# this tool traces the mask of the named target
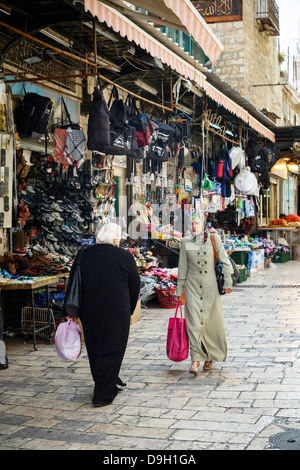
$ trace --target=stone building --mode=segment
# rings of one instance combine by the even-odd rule
[[[286,167],[286,171],[282,173],[275,170],[271,174],[271,184],[269,189],[261,191],[261,212],[257,223],[267,223],[273,218],[277,218],[281,212],[298,213],[298,171],[289,171],[289,162],[297,159],[293,146],[294,142],[290,139],[281,140],[280,136],[286,134],[278,130],[289,126],[298,126],[300,122],[300,97],[297,91],[286,80],[286,75],[281,71],[278,47],[278,38],[280,34],[279,11],[275,0],[231,0],[227,2],[212,2],[208,0],[204,2],[193,2],[224,46],[223,53],[214,65],[213,70],[216,75],[236,90],[258,110],[265,115],[278,138],[277,145],[283,157],[281,164]],[[233,16],[233,9],[239,9],[239,16]]]

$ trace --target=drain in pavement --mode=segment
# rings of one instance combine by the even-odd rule
[[[270,438],[271,443],[276,447],[283,450],[300,450],[300,430],[290,430],[292,431],[282,432],[275,435]]]

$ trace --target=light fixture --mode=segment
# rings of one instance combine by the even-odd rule
[[[293,173],[299,174],[299,165],[297,161],[293,160],[292,159],[289,163],[288,161],[287,167],[288,171],[292,172]]]
[[[101,67],[105,67],[109,70],[119,73],[121,72],[121,67],[120,67],[112,62],[105,58],[103,58],[97,55],[97,65]],[[92,55],[88,57],[88,59],[89,61],[94,63],[94,55]]]
[[[73,41],[68,38],[65,37],[50,28],[44,28],[40,30],[40,33],[44,34],[44,35],[58,43],[67,47],[72,47],[73,45]]]
[[[154,95],[156,95],[158,94],[158,90],[139,79],[135,79],[137,80],[134,80],[134,84],[140,88],[141,88],[146,91]]]
[[[0,3],[0,12],[5,13],[3,14],[11,15],[11,8],[2,3]]]
[[[203,92],[199,89],[193,85],[191,85],[191,83],[184,80],[183,80],[182,84],[183,82],[184,87],[188,89],[188,91],[192,92],[197,96],[201,98],[202,96],[203,98]]]
[[[160,69],[161,70],[165,70],[165,69],[162,62],[159,58],[151,56],[150,54],[147,54],[141,58],[140,61],[146,64]]]
[[[47,49],[45,49],[40,53],[32,53],[32,55],[27,57],[28,58],[22,59],[29,65],[33,65],[41,62],[45,62],[50,60],[54,60],[56,58],[55,57],[52,52]]]
[[[42,62],[42,57],[38,55],[34,55],[30,57],[28,57],[22,60],[25,62],[29,65],[33,65],[37,63]]]
[[[98,26],[96,26],[95,31],[100,34],[115,42],[117,42],[117,38],[112,34],[104,30],[103,30]],[[91,23],[87,22],[83,22],[83,25],[87,26],[88,28],[93,29],[93,25]]]

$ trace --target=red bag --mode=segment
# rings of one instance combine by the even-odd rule
[[[169,319],[167,339],[166,349],[168,358],[175,362],[180,362],[188,358],[189,344],[189,340],[186,328],[185,320],[182,315],[181,302],[179,301],[176,306],[175,315],[174,317]],[[178,308],[180,308],[181,318],[177,317]]]

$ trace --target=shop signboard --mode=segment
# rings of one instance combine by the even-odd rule
[[[197,10],[205,20],[208,23],[226,22],[235,21],[242,21],[243,0],[199,0],[201,1],[192,0],[193,4]]]

